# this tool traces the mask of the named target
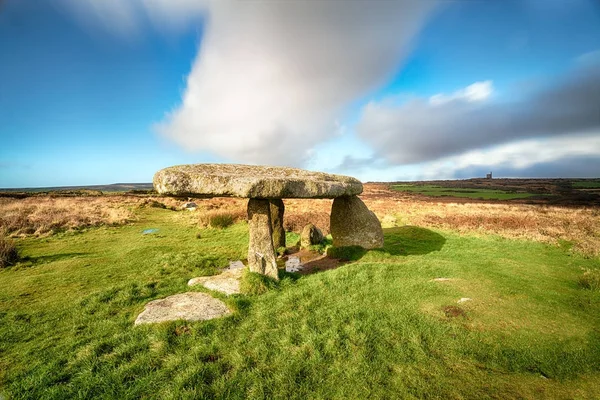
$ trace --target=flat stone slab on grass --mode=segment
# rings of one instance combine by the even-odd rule
[[[362,193],[363,188],[361,182],[353,177],[315,172],[293,168],[227,164],[192,164],[169,167],[158,171],[154,176],[153,181],[154,187],[158,193],[179,196],[234,197],[272,199],[291,198],[336,198],[342,196],[350,196]]]
[[[227,269],[219,275],[194,278],[187,283],[190,286],[202,284],[205,288],[223,293],[227,295],[236,294],[240,293],[240,279],[243,273],[243,268],[236,268],[232,269]]]
[[[187,292],[170,296],[166,298],[152,301],[146,304],[144,311],[136,318],[135,325],[151,323],[158,323],[168,321],[183,320],[194,321],[214,319],[231,313],[228,307],[220,300],[216,299],[205,293],[191,292]]]

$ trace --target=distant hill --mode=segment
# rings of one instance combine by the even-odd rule
[[[60,192],[69,191],[90,190],[106,192],[125,192],[135,190],[153,190],[153,186],[152,183],[117,183],[113,184],[101,185],[77,186],[46,187],[40,188],[16,188],[0,189],[0,192],[7,193],[7,192],[32,193],[49,192],[62,191]]]

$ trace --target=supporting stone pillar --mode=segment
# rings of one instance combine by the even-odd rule
[[[384,243],[383,231],[380,223],[375,214],[356,196],[343,196],[334,199],[330,219],[330,229],[333,240],[333,245],[337,247],[350,246],[359,246],[367,249],[382,248]]]
[[[248,204],[249,247],[248,250],[248,263],[250,271],[266,275],[278,280],[278,272],[275,253],[273,245],[270,200],[262,199],[250,198]]]
[[[274,249],[277,251],[278,248],[286,246],[286,235],[285,230],[283,226],[284,210],[285,209],[283,201],[280,199],[270,199],[270,213],[272,230],[273,244]]]

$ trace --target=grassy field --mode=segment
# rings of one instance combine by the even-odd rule
[[[286,274],[277,287],[262,295],[221,297],[234,312],[230,317],[204,322],[179,322],[133,327],[134,319],[148,301],[191,290],[185,284],[191,277],[213,274],[229,260],[245,258],[248,226],[242,221],[223,229],[200,228],[197,214],[153,207],[128,207],[124,226],[102,226],[50,235],[31,235],[16,239],[23,261],[0,272],[0,395],[8,399],[73,398],[300,398],[498,398],[567,398],[600,399],[600,288],[594,286],[600,270],[599,257],[571,250],[573,243],[561,239],[555,244],[506,237],[503,216],[516,225],[538,211],[537,224],[558,220],[559,210],[501,207],[482,209],[482,214],[495,214],[498,234],[472,227],[461,231],[446,226],[482,219],[476,216],[468,220],[450,218],[451,207],[437,211],[450,225],[427,223],[406,226],[403,221],[385,225],[385,249],[358,253],[355,260],[334,270],[304,276]],[[371,199],[368,205],[379,214],[404,211],[406,220],[423,221],[408,204],[393,206]],[[597,222],[597,214],[583,210],[566,216]],[[293,215],[301,203],[289,201],[288,210]],[[240,205],[224,201],[214,210]],[[564,227],[560,239],[576,227]],[[159,229],[154,234],[141,234],[146,229]],[[451,215],[463,215],[457,205]]]
[[[535,194],[529,193],[518,193],[505,191],[501,190],[483,189],[457,188],[452,188],[433,185],[422,185],[399,184],[390,186],[393,190],[409,192],[429,196],[445,196],[461,198],[492,200],[504,200],[521,199],[535,196]]]
[[[572,186],[576,188],[589,188],[591,189],[600,188],[600,181],[577,181],[572,183]]]

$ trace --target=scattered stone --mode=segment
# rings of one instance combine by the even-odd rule
[[[303,229],[301,235],[300,243],[301,247],[307,247],[318,244],[322,242],[324,238],[323,234],[319,228],[312,224],[307,224]]]
[[[197,204],[194,202],[188,202],[183,205],[184,210],[185,209],[191,211],[193,211],[197,209]]]
[[[236,294],[240,293],[240,279],[243,273],[243,268],[236,268],[234,269],[227,269],[219,275],[193,278],[189,281],[187,285],[192,286],[200,284],[204,286],[205,288],[223,293],[227,295]]]
[[[242,261],[238,260],[234,261],[230,261],[227,269],[230,270],[241,269],[245,268],[245,266]]]
[[[297,272],[302,270],[303,266],[299,257],[297,256],[289,256],[285,263],[285,268],[286,272]]]
[[[276,261],[275,251],[273,247],[272,232],[272,228],[270,214],[270,204],[269,200],[259,199],[250,199],[248,205],[249,248],[248,249],[248,264],[250,271],[269,276],[277,280],[278,278],[278,273]]]
[[[158,193],[171,195],[182,196],[198,195],[212,197],[226,197],[230,196],[248,198],[276,199],[287,198],[332,198],[355,195],[362,193],[363,187],[360,181],[352,177],[315,172],[295,168],[224,164],[194,164],[169,167],[158,171],[154,176],[153,181],[154,187]]]
[[[330,220],[330,228],[333,239],[333,245],[337,247],[354,246],[359,246],[366,249],[382,248],[384,243],[383,231],[380,223],[375,214],[356,196],[346,196],[336,198],[333,202]]]
[[[460,304],[465,302],[472,301],[472,299],[470,298],[462,298],[458,300],[457,303]]]
[[[182,320],[194,321],[203,320],[207,320],[223,316],[231,313],[227,306],[220,300],[216,299],[205,293],[187,292],[152,301],[146,304],[143,312],[139,315],[135,321],[135,325],[150,323],[158,323],[167,321]]]
[[[283,201],[280,199],[269,199],[270,205],[270,212],[272,231],[273,246],[275,250],[276,250],[282,247],[286,247],[286,233],[283,225],[284,211],[285,209]]]
[[[142,235],[143,233],[144,235],[157,233],[160,230],[156,228],[152,228],[150,229],[146,229],[142,231]]]

